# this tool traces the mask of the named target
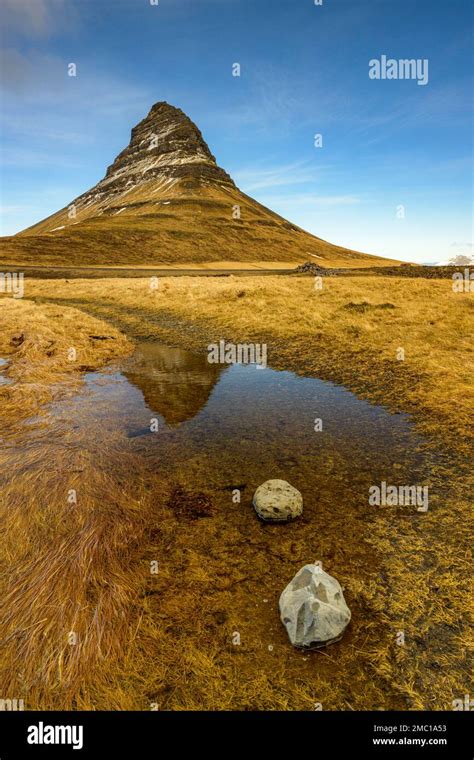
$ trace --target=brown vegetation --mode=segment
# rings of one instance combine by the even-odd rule
[[[112,322],[132,336],[153,337],[193,349],[205,347],[211,338],[217,340],[223,337],[236,342],[267,342],[270,365],[336,381],[373,400],[415,414],[423,432],[430,433],[468,455],[472,441],[470,398],[474,366],[473,351],[470,338],[474,314],[474,303],[470,293],[453,293],[451,281],[376,277],[325,278],[322,290],[315,289],[315,278],[278,276],[251,278],[162,278],[157,290],[151,289],[149,279],[59,282],[29,281],[28,295],[72,305]],[[404,361],[397,358],[398,348],[404,348]]]
[[[37,413],[45,403],[64,393],[65,388],[74,389],[80,381],[82,371],[102,367],[113,358],[123,355],[132,349],[132,345],[122,333],[115,328],[76,309],[46,305],[37,306],[30,301],[5,297],[0,300],[0,356],[9,362],[3,373],[8,383],[0,386],[1,416],[3,432],[18,420]]]
[[[325,709],[451,709],[452,700],[469,692],[467,606],[470,588],[470,472],[464,468],[471,432],[469,398],[472,375],[472,349],[468,341],[473,305],[469,294],[453,294],[449,282],[359,278],[326,280],[322,291],[315,290],[312,278],[253,277],[244,279],[164,278],[155,292],[147,281],[27,282],[27,296],[55,302],[47,307],[1,299],[2,339],[0,355],[10,354],[13,386],[0,387],[0,393],[17,393],[24,377],[49,389],[34,402],[50,401],[55,382],[71,374],[63,352],[72,343],[82,350],[80,365],[91,368],[128,350],[126,341],[116,329],[201,350],[216,339],[268,342],[270,365],[343,382],[360,394],[396,409],[412,411],[432,450],[442,447],[445,456],[432,474],[441,496],[425,516],[381,510],[374,515],[354,513],[335,503],[316,524],[307,517],[286,527],[262,525],[251,512],[249,492],[235,510],[225,509],[215,493],[200,494],[196,504],[178,471],[161,478],[133,446],[101,425],[100,410],[79,430],[68,424],[56,436],[54,413],[29,430],[19,424],[8,433],[12,448],[2,450],[1,527],[1,695],[24,698],[28,708],[133,709],[314,709],[317,702]],[[290,648],[275,605],[283,584],[301,565],[320,556],[343,583],[354,619],[343,641],[317,653],[299,653]],[[68,502],[68,493],[77,486],[78,504]],[[406,646],[396,646],[398,631],[405,632]],[[95,341],[90,335],[115,336],[115,340]],[[405,348],[405,361],[395,359],[398,347]],[[159,561],[159,574],[149,572],[152,561]],[[11,339],[23,334],[26,340],[14,346]],[[237,630],[242,644],[231,643]]]
[[[205,198],[205,190],[200,191],[199,202],[178,188],[149,200],[146,193],[151,188],[145,188],[144,205],[132,205],[133,198],[127,199],[131,206],[117,217],[120,206],[103,215],[68,225],[66,209],[30,232],[0,239],[0,260],[4,268],[9,264],[20,265],[115,266],[119,265],[182,266],[192,269],[197,266],[219,266],[223,260],[237,266],[257,264],[270,267],[275,263],[280,266],[284,263],[290,268],[311,258],[323,266],[384,266],[398,262],[349,250],[313,236],[270,211],[237,190],[217,189],[208,192],[209,198]],[[234,204],[241,205],[242,219],[233,219],[232,212]],[[65,225],[64,229],[49,231]]]

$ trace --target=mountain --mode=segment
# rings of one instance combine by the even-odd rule
[[[124,371],[127,380],[141,390],[145,403],[154,415],[159,414],[171,428],[195,417],[207,403],[214,388],[226,368],[222,365],[208,363],[207,355],[161,345],[154,342],[140,342]],[[139,432],[150,433],[150,427]]]
[[[0,239],[0,262],[29,264],[85,266],[106,265],[132,265],[203,266],[207,264],[236,266],[241,262],[251,262],[252,266],[277,264],[292,266],[312,259],[322,266],[366,266],[394,263],[389,260],[355,252],[326,242],[302,230],[240,191],[226,171],[218,166],[198,128],[183,111],[164,102],[157,102],[141,122],[132,129],[130,143],[115,159],[100,182],[51,216],[14,236]]]
[[[435,263],[435,266],[474,266],[474,255],[468,254],[469,255],[459,254],[450,259]]]

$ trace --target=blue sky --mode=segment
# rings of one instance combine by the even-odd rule
[[[0,210],[1,234],[12,234],[52,213],[97,182],[119,151],[128,144],[131,127],[144,117],[153,103],[163,99],[183,109],[199,126],[215,157],[245,192],[320,237],[351,248],[407,260],[432,262],[472,252],[472,3],[468,0],[324,0],[320,7],[311,0],[160,0],[157,6],[146,0],[2,0],[1,64],[2,92],[0,107],[2,141]],[[428,59],[429,82],[424,87],[412,79],[369,79],[369,60],[383,56],[395,59]],[[77,66],[77,77],[68,77],[66,67],[72,62]],[[232,77],[232,63],[241,65],[241,77]],[[315,148],[313,135],[322,133],[323,145]]]

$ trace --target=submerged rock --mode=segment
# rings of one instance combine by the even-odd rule
[[[262,520],[274,522],[285,522],[293,519],[302,514],[303,508],[303,501],[301,493],[287,482],[279,479],[273,479],[267,481],[258,487],[253,498],[253,505],[258,515]]]
[[[284,590],[280,597],[279,603],[281,619],[286,628],[290,640],[294,647],[311,648],[320,647],[338,641],[342,636],[351,618],[351,613],[345,601],[341,587],[338,581],[315,564],[308,564],[303,567]]]

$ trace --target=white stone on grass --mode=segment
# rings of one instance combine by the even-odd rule
[[[308,564],[303,567],[284,590],[280,597],[279,603],[281,619],[286,628],[290,640],[294,647],[309,648],[317,648],[338,641],[342,636],[351,618],[351,613],[345,601],[342,589],[338,581],[315,564]]]

